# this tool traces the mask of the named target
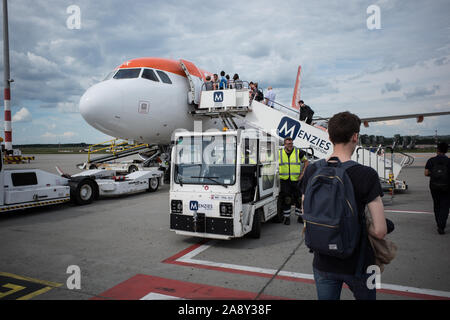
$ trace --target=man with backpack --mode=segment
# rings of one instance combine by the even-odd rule
[[[254,96],[255,101],[256,101],[260,102],[264,100],[264,95],[262,91],[258,88],[258,83],[254,83],[255,88],[256,92],[255,97]]]
[[[426,164],[425,169],[425,176],[430,176],[430,182],[429,186],[433,200],[435,218],[439,234],[445,234],[445,229],[449,213],[450,195],[450,159],[445,155],[448,151],[448,143],[442,142],[437,145],[437,156],[429,159]]]
[[[343,112],[335,115],[329,120],[328,130],[329,136],[334,148],[332,156],[327,160],[323,159],[309,166],[304,174],[302,186],[303,200],[303,216],[305,228],[305,243],[314,254],[313,266],[314,276],[319,300],[339,300],[343,283],[347,284],[356,299],[376,300],[376,288],[367,286],[367,280],[373,274],[368,272],[368,267],[375,264],[375,255],[368,239],[368,233],[378,239],[383,239],[387,232],[387,228],[382,200],[383,193],[377,172],[371,168],[351,161],[351,157],[357,145],[361,121],[357,116],[348,112]],[[372,223],[369,229],[366,228],[365,213],[366,205],[372,219]]]

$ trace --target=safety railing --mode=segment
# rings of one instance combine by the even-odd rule
[[[211,88],[213,89],[207,89],[206,87],[206,83],[203,83],[201,89],[201,91],[205,91],[222,90],[234,89],[239,90],[248,90],[249,88],[249,82],[241,80],[237,80],[240,82],[234,82],[227,84],[226,88],[222,89],[217,88],[217,89]],[[220,82],[210,82],[214,85],[215,83],[218,87]]]
[[[131,151],[138,149],[136,148],[148,147],[148,144],[130,144],[126,141],[117,142],[120,140],[118,139],[113,139],[100,143],[89,146],[88,151],[88,162],[92,161],[91,160],[91,155],[96,153],[105,152],[111,155],[115,156],[121,153],[125,153]]]
[[[400,163],[402,167],[406,167],[411,166],[414,162],[414,157],[411,156],[405,153],[398,151],[395,153],[401,154],[403,157]]]
[[[358,147],[356,150],[356,156],[357,154],[356,162],[371,167],[376,170],[381,178],[386,181],[389,180],[390,176],[393,171],[394,157],[393,148],[389,147],[384,148],[380,146],[376,147],[370,147],[366,148],[362,147]],[[385,150],[390,150],[390,159],[386,159],[386,154]],[[361,152],[361,150],[366,150],[367,152]],[[379,173],[382,169],[382,174]]]

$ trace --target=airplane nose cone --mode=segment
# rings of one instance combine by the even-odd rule
[[[83,95],[80,100],[79,107],[80,112],[85,121],[95,128],[109,135],[110,135],[114,125],[114,119],[122,114],[122,107],[123,103],[121,90],[110,81],[106,81],[97,84],[89,88]]]

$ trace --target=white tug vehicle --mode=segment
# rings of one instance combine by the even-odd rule
[[[278,166],[278,139],[257,130],[250,129],[219,132],[187,132],[175,134],[175,145],[172,150],[172,155],[170,191],[170,228],[178,234],[220,239],[229,239],[246,235],[259,239],[261,231],[261,223],[273,219],[281,221],[281,213],[277,209],[277,203],[279,191]]]
[[[156,191],[163,182],[163,172],[156,169],[149,171],[139,171],[131,173],[125,176],[116,176],[115,171],[105,170],[88,170],[81,173],[70,176],[63,173],[57,168],[60,174],[54,174],[38,169],[4,169],[3,158],[0,151],[0,212],[12,211],[44,206],[54,205],[71,201],[77,205],[83,205],[91,203],[100,197],[117,196],[147,191]]]

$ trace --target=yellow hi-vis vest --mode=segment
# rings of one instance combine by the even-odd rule
[[[301,160],[305,161],[307,157],[300,158],[300,150],[295,147],[289,157],[288,156],[284,148],[279,151],[279,174],[281,180],[285,180],[298,181],[302,170],[302,165]]]

